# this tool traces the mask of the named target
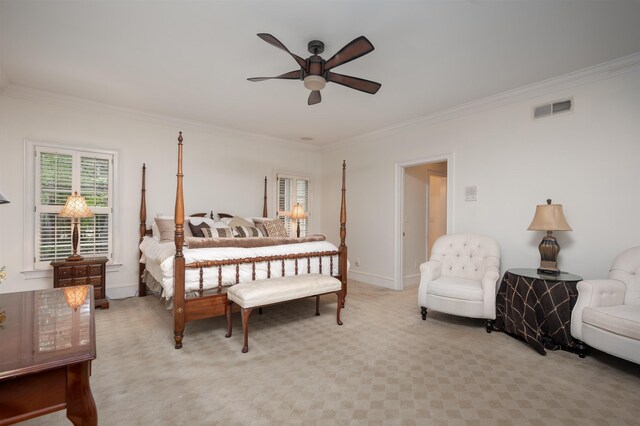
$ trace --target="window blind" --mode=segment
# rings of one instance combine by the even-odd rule
[[[282,220],[289,235],[295,236],[296,232],[295,223],[290,217],[293,207],[297,202],[303,207],[305,212],[308,217],[310,213],[310,204],[309,200],[310,194],[310,179],[305,177],[277,175],[278,201],[278,217]],[[299,221],[300,231],[300,236],[305,236],[309,234],[308,223],[308,218],[306,218]]]
[[[72,250],[72,223],[70,218],[60,218],[58,214],[66,202],[67,197],[75,191],[84,196],[88,205],[94,213],[94,217],[81,219],[79,224],[80,236],[79,253],[84,256],[107,256],[110,260],[112,256],[113,224],[112,204],[113,184],[113,155],[83,151],[36,146],[35,233],[34,268],[45,269],[52,260],[64,258],[70,255]]]

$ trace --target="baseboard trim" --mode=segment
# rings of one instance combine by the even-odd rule
[[[351,279],[368,284],[391,289],[395,289],[393,279],[391,278],[369,273],[364,272],[360,271],[349,271],[348,276]]]
[[[107,282],[107,297],[110,299],[122,299],[136,296],[138,292],[138,284],[133,285],[109,286]]]

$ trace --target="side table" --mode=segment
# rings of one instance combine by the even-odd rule
[[[504,275],[496,297],[496,320],[494,326],[496,330],[503,331],[521,338],[541,354],[546,354],[545,349],[556,350],[562,348],[572,349],[575,345],[570,330],[571,313],[577,298],[577,283],[583,279],[579,276],[563,272],[556,276],[538,274],[536,269],[510,269]]]
[[[109,260],[105,257],[86,257],[82,260],[78,261],[55,260],[51,262],[54,272],[54,280],[53,284],[54,288],[82,285],[92,285],[94,288],[95,306],[104,309],[109,309],[109,303],[106,293],[106,264]]]

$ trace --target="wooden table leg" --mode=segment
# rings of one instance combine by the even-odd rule
[[[228,326],[228,330],[225,336],[227,338],[231,337],[232,333],[232,309],[233,301],[229,300],[228,300],[226,308],[226,314]]]
[[[319,308],[320,297],[318,294],[316,297],[316,311],[315,315],[318,316],[320,315]]]
[[[242,306],[241,311],[242,321],[243,325],[244,343],[242,351],[242,353],[244,353],[248,352],[248,323],[249,317],[252,311],[252,308],[243,308]]]
[[[74,425],[91,426],[97,425],[98,419],[96,406],[91,392],[89,379],[90,373],[90,361],[80,363],[67,366],[67,416]]]
[[[340,318],[341,309],[343,305],[344,301],[344,290],[339,291],[335,292],[338,298],[337,309],[337,324],[339,325],[343,325],[343,323]]]

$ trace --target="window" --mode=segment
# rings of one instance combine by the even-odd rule
[[[276,179],[277,183],[278,203],[278,216],[283,222],[290,235],[296,235],[296,229],[295,221],[290,218],[291,212],[297,202],[303,207],[307,218],[299,220],[300,232],[300,236],[304,236],[308,235],[309,227],[309,222],[308,217],[310,212],[309,194],[310,184],[309,178],[296,176],[282,175],[278,174]]]
[[[47,269],[51,260],[64,258],[70,255],[72,251],[71,236],[72,232],[71,219],[58,216],[68,197],[75,191],[84,196],[88,205],[94,213],[93,217],[80,219],[79,229],[80,233],[79,253],[84,256],[105,256],[111,260],[113,256],[113,184],[115,153],[96,152],[55,147],[34,145],[35,154],[34,207],[35,216],[34,233],[34,269]]]

